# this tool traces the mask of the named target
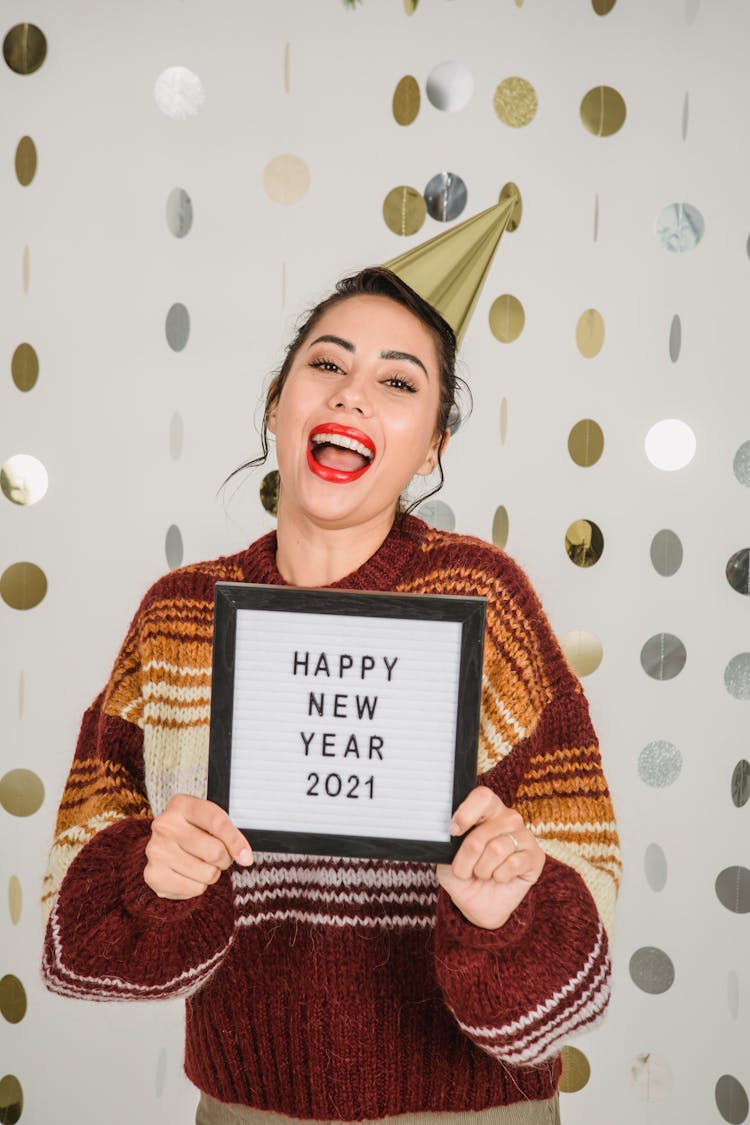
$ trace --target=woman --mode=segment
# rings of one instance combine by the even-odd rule
[[[199,1123],[258,1121],[268,1111],[293,1118],[350,1121],[409,1115],[480,1112],[501,1125],[556,1121],[560,1047],[576,1029],[592,1025],[608,1003],[608,933],[619,868],[613,814],[585,701],[523,573],[506,555],[482,541],[434,530],[398,508],[408,481],[440,467],[456,392],[454,332],[430,306],[387,269],[370,269],[342,282],[301,327],[268,394],[264,423],[276,439],[281,485],[277,528],[238,555],[173,571],[149,590],[131,626],[107,687],[86,714],[60,813],[48,878],[51,909],[43,969],[50,989],[91,999],[187,996],[186,1071],[202,1092]],[[224,811],[205,800],[213,592],[217,580],[416,593],[479,595],[488,598],[478,785],[456,811],[450,830],[466,836],[451,866],[253,854]]]

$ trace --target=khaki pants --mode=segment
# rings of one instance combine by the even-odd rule
[[[405,1114],[374,1122],[361,1122],[357,1125],[383,1125],[386,1121],[396,1125],[560,1125],[558,1096],[546,1101],[520,1102],[476,1112],[446,1112]],[[338,1125],[334,1122],[305,1122],[301,1119],[239,1105],[221,1103],[202,1093],[196,1114],[196,1125]]]

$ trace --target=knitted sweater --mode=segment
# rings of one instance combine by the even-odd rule
[[[151,587],[131,624],[107,686],[86,713],[59,813],[44,894],[49,909],[43,969],[48,987],[65,995],[96,1000],[187,997],[185,1068],[192,1081],[213,1098],[304,1118],[358,1120],[421,1111],[464,1111],[553,1096],[560,1073],[560,1047],[576,1029],[588,1028],[602,1015],[609,993],[608,933],[619,874],[616,828],[596,741],[581,687],[567,665],[527,578],[505,554],[479,540],[435,530],[407,516],[361,568],[333,585],[342,589],[483,596],[488,598],[478,778],[521,813],[547,855],[541,877],[503,927],[492,932],[470,925],[437,883],[434,867],[421,863],[260,854],[247,870],[234,866],[199,897],[177,902],[158,898],[142,879],[151,820],[175,793],[206,794],[214,583],[221,580],[284,584],[275,564],[276,536],[271,532],[237,555],[173,571]]]

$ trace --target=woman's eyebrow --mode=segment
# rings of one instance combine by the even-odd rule
[[[419,358],[411,354],[393,350],[385,350],[380,352],[380,357],[387,360],[406,361],[414,364],[420,367],[429,381],[429,375],[425,366]],[[308,350],[319,343],[331,343],[339,346],[353,354],[356,350],[354,343],[345,339],[334,335],[326,334],[318,337],[310,343]]]
[[[341,347],[350,352],[356,351],[354,343],[334,335],[321,335],[321,336],[312,341],[308,349],[321,342],[333,343]]]
[[[405,361],[412,363],[420,367],[429,381],[429,375],[425,366],[419,358],[411,354],[398,351],[388,350],[380,353],[381,358],[390,360]]]

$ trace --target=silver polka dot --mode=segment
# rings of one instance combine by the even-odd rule
[[[183,238],[188,234],[192,226],[193,218],[193,210],[191,198],[183,188],[176,187],[169,194],[166,206],[166,217],[169,230],[177,238]]]
[[[655,788],[664,788],[672,784],[680,774],[682,767],[682,758],[680,752],[673,743],[661,740],[656,740],[649,743],[640,753],[638,763],[638,771],[641,778],[648,785]]]
[[[447,112],[455,112],[461,109],[470,101],[474,91],[474,79],[472,74],[464,64],[454,60],[450,60],[439,64],[432,69],[426,81],[426,93],[429,101],[435,108]]]
[[[750,870],[741,866],[731,866],[723,870],[718,876],[715,883],[716,894],[723,906],[732,912],[742,914],[750,912]]]
[[[733,1020],[737,1020],[739,1013],[740,996],[739,977],[737,971],[733,969],[728,973],[727,982],[727,1002],[730,1015]]]
[[[175,351],[182,351],[187,344],[190,332],[190,317],[186,306],[180,303],[176,303],[171,306],[166,316],[165,330],[167,341],[171,349]]]
[[[672,961],[664,951],[656,947],[649,946],[638,949],[632,956],[629,965],[630,976],[636,985],[645,992],[652,994],[660,994],[665,992],[674,984],[675,972]]]
[[[667,529],[661,529],[652,539],[650,550],[651,561],[658,574],[668,577],[673,576],[681,566],[683,559],[683,549],[681,541],[674,531]]]
[[[668,871],[666,855],[661,847],[655,843],[651,843],[646,850],[644,858],[644,867],[646,879],[650,888],[656,892],[660,892],[666,884]]]
[[[451,531],[455,530],[456,523],[454,512],[448,504],[440,500],[428,500],[416,509],[415,514],[429,525],[440,530]]]
[[[733,465],[734,473],[738,481],[746,487],[750,487],[750,441],[745,441],[738,449],[735,455]]]
[[[672,363],[678,360],[681,348],[681,338],[682,334],[681,327],[681,321],[679,315],[674,315],[671,323],[669,339],[669,352]]]
[[[744,807],[750,797],[750,762],[742,758],[736,765],[733,772],[731,782],[731,795],[733,804],[738,808]]]
[[[172,569],[178,567],[182,564],[183,554],[183,542],[181,533],[177,525],[172,524],[167,530],[165,542],[165,552],[168,566]]]
[[[726,565],[725,573],[730,586],[739,593],[745,595],[750,595],[750,548],[742,548],[731,556]]]
[[[669,1066],[666,1061],[649,1050],[638,1055],[631,1061],[629,1072],[630,1083],[633,1090],[642,1100],[650,1103],[662,1101],[671,1093],[673,1086],[673,1077]]]
[[[724,674],[724,681],[728,692],[736,699],[745,701],[750,700],[750,651],[735,655],[727,664]]]
[[[199,77],[187,68],[182,66],[174,66],[166,69],[158,76],[154,89],[154,95],[158,108],[167,116],[177,120],[183,120],[197,114],[205,101],[205,90]]]
[[[466,205],[467,199],[467,189],[463,180],[452,172],[441,172],[431,178],[424,190],[424,197],[428,212],[432,218],[442,222],[452,221],[462,213]]]
[[[687,656],[685,646],[676,636],[666,633],[661,633],[653,636],[645,643],[641,651],[641,663],[644,670],[649,676],[659,681],[669,680],[677,676],[685,666]]]
[[[678,253],[688,252],[697,246],[703,236],[705,229],[705,223],[701,212],[690,203],[676,202],[665,206],[656,219],[655,228],[657,238],[668,251]]]
[[[741,1125],[746,1121],[750,1107],[747,1094],[740,1082],[733,1075],[723,1075],[718,1080],[715,1089],[715,1098],[717,1107],[723,1119],[732,1125]]]

